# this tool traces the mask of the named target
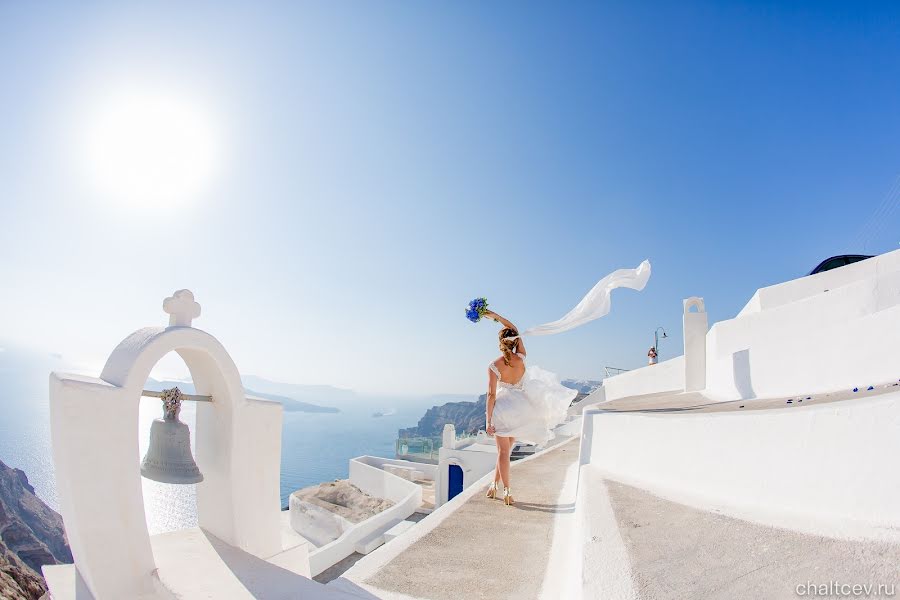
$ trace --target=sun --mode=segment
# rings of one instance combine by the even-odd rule
[[[129,92],[115,95],[96,105],[94,113],[85,123],[83,159],[90,182],[96,192],[117,203],[133,208],[147,210],[167,209],[194,201],[206,191],[213,178],[217,160],[217,142],[211,116],[194,103],[174,95],[149,92]]]

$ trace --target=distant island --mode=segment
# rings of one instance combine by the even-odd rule
[[[432,438],[441,436],[445,424],[454,424],[457,433],[474,434],[485,427],[486,395],[482,394],[473,401],[453,401],[434,406],[428,410],[415,427],[407,428],[398,430],[398,438],[428,437]],[[603,383],[599,381],[566,379],[561,382],[563,386],[579,391],[574,402],[578,402]]]
[[[245,391],[248,396],[261,398],[267,400],[277,401],[281,403],[285,411],[292,412],[321,413],[341,413],[340,409],[335,407],[323,406],[302,401],[283,395],[256,391],[245,387]],[[192,382],[175,381],[158,381],[150,378],[147,383],[147,389],[158,391],[177,386],[183,393],[192,394],[196,393],[194,386]]]
[[[242,374],[241,378],[244,386],[247,390],[252,390],[258,394],[269,394],[289,398],[295,401],[320,406],[334,407],[339,410],[355,407],[359,402],[359,397],[354,391],[327,385],[283,383],[274,381],[253,375]]]
[[[322,406],[297,400],[289,397],[246,389],[247,395],[254,397],[281,402],[285,411],[294,412],[321,413],[339,413],[342,411],[335,407]]]

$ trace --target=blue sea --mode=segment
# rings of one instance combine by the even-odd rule
[[[385,457],[394,457],[397,429],[414,426],[433,401],[429,398],[415,399],[405,398],[394,403],[390,398],[361,398],[359,406],[341,407],[341,413],[284,412],[283,421],[280,493],[283,507],[287,505],[289,495],[297,489],[348,476],[348,460],[353,457],[366,454]],[[61,359],[18,352],[0,348],[0,459],[9,466],[24,470],[39,497],[58,511],[58,500],[54,480],[49,428],[48,375],[51,370],[64,369]],[[195,486],[179,486],[162,484],[142,478],[148,525],[151,534],[196,526]],[[161,415],[160,400],[143,398],[140,407],[140,455],[135,457],[135,470],[146,450],[151,421]],[[189,402],[184,405],[181,417],[193,430],[196,406]],[[388,412],[393,409],[396,413],[374,418],[374,411]]]

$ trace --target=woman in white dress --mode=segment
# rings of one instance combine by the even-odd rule
[[[544,444],[553,437],[551,429],[565,420],[567,409],[578,392],[562,386],[555,374],[536,367],[525,367],[526,349],[517,329],[510,321],[490,310],[483,315],[504,325],[499,334],[499,344],[502,355],[488,366],[487,422],[486,433],[495,437],[498,454],[494,480],[487,492],[488,498],[496,498],[501,481],[503,486],[503,499],[506,505],[513,505],[510,482],[510,455],[516,439],[536,444]]]

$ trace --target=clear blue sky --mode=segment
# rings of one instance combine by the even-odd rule
[[[17,3],[0,4],[0,206],[4,228],[0,241],[0,339],[52,351],[98,367],[119,340],[137,327],[165,323],[160,301],[178,287],[192,288],[204,310],[197,324],[220,338],[243,371],[285,381],[330,384],[378,393],[475,392],[484,388],[486,362],[496,354],[493,324],[472,325],[462,316],[465,302],[479,294],[523,327],[559,318],[606,272],[651,258],[655,273],[644,292],[616,292],[610,316],[570,333],[529,341],[530,360],[567,377],[600,377],[603,365],[633,367],[643,364],[656,325],[673,334],[661,347],[663,360],[681,352],[681,299],[704,295],[712,321],[733,317],[758,287],[795,278],[832,253],[889,251],[899,247],[897,198],[889,195],[900,171],[900,10],[896,3],[633,2],[555,3],[192,3]],[[217,168],[204,189],[174,205],[137,207],[113,196],[99,197],[82,173],[83,133],[103,99],[128,86],[184,98],[214,124]]]

